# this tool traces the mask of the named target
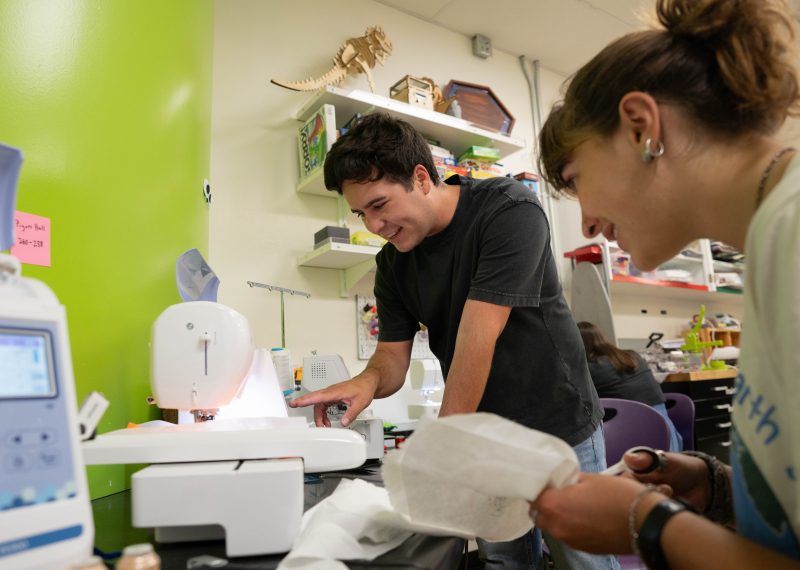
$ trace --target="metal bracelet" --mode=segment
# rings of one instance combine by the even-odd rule
[[[642,488],[632,502],[629,511],[629,528],[631,540],[631,545],[633,553],[641,560],[641,555],[638,543],[639,535],[637,531],[636,532],[635,519],[636,509],[644,496],[651,492],[657,491],[657,487],[652,484],[647,484],[643,489]]]

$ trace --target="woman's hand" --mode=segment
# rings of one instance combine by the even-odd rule
[[[531,513],[535,515],[535,525],[575,549],[597,554],[622,554],[631,552],[631,542],[629,530],[629,509],[636,496],[643,489],[643,485],[629,478],[582,473],[577,484],[561,489],[544,491],[531,505]],[[665,498],[661,493],[653,492],[644,496],[640,502],[636,517],[637,527],[653,506]]]
[[[644,483],[650,483],[658,486],[660,491],[669,496],[681,497],[688,501],[701,513],[706,509],[711,500],[712,488],[708,467],[702,459],[687,455],[672,453],[666,453],[667,459],[667,469],[662,472],[654,472],[643,475],[638,475],[634,473],[625,473],[621,477],[632,478]],[[625,454],[624,459],[629,467],[640,470],[649,466],[652,460],[650,454],[640,452],[632,454]]]

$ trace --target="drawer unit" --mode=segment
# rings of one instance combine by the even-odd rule
[[[725,396],[727,397],[702,400],[695,400],[695,417],[696,421],[703,420],[708,418],[729,417],[732,410],[732,396]]]
[[[730,433],[707,438],[697,438],[697,449],[703,452],[716,457],[720,461],[727,464],[730,464],[730,448],[731,444]]]
[[[695,422],[695,434],[697,439],[715,437],[728,434],[732,425],[731,419],[728,417],[715,417],[699,420]]]
[[[730,440],[729,433],[731,425],[731,417],[735,378],[722,378],[724,379],[693,380],[678,382],[664,382],[661,386],[664,393],[680,393],[688,396],[693,400],[695,407],[695,449],[715,456],[722,461],[728,462]]]
[[[701,400],[734,395],[734,378],[728,378],[726,379],[704,380],[681,382],[666,382],[662,384],[662,391],[666,393],[672,392],[683,393],[696,401]]]

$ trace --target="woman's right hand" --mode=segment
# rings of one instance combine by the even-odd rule
[[[643,483],[650,483],[658,486],[660,491],[669,496],[682,497],[690,503],[700,512],[704,512],[710,502],[712,495],[712,487],[707,464],[701,458],[675,453],[666,453],[667,461],[666,471],[658,471],[642,475],[628,472],[622,476],[631,477]],[[652,459],[650,455],[642,452],[631,454],[625,454],[624,459],[627,465],[633,469],[642,470],[650,466]]]

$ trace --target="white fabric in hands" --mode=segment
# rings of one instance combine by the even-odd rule
[[[390,452],[382,471],[385,489],[361,480],[343,480],[332,495],[304,514],[300,531],[291,551],[279,565],[278,570],[345,570],[346,566],[337,560],[371,560],[397,547],[415,532],[440,536],[456,536],[471,539],[479,537],[492,541],[514,540],[533,527],[528,514],[529,504],[546,488],[560,488],[577,482],[579,471],[578,457],[565,441],[492,414],[478,413],[434,420],[422,418],[418,428],[400,450]]]
[[[382,473],[392,506],[408,529],[428,534],[454,536],[472,539],[478,537],[491,541],[509,541],[524,535],[533,525],[528,515],[529,505],[545,488],[561,488],[577,482],[580,469],[578,459],[572,447],[562,440],[490,413],[474,413],[433,420],[422,418],[418,428],[400,450],[390,453],[383,466]]]

